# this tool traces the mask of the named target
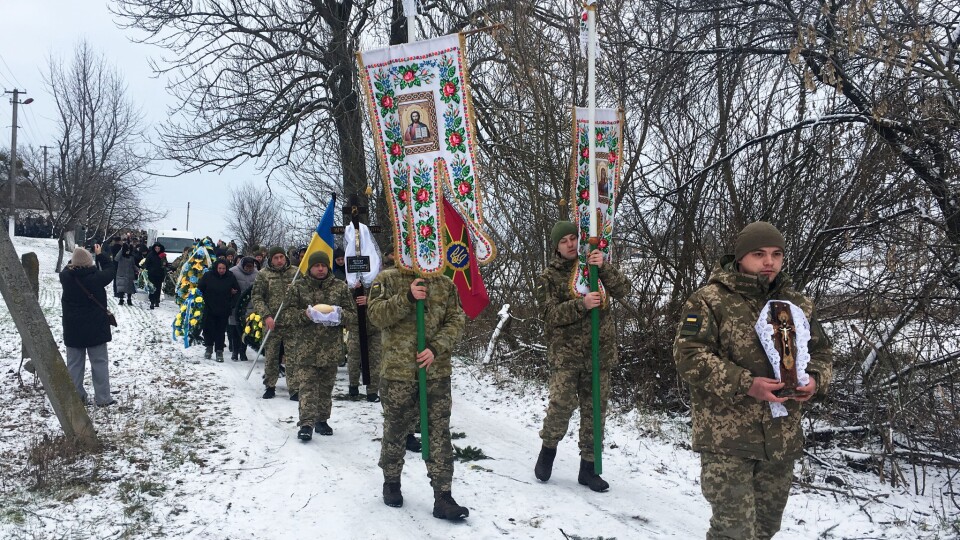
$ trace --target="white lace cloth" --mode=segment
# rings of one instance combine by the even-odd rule
[[[773,325],[769,323],[770,302],[782,302],[789,306],[795,327],[796,339],[796,353],[795,357],[798,382],[801,386],[806,386],[809,382],[809,375],[804,371],[810,360],[808,345],[811,335],[810,325],[808,319],[800,308],[790,302],[783,300],[770,300],[761,311],[755,329],[769,361],[773,368],[775,378],[780,379],[780,356],[775,346],[773,336],[775,331]],[[776,418],[785,416],[789,413],[783,404],[771,402],[770,406],[772,415]]]
[[[308,315],[313,322],[319,324],[326,326],[338,326],[341,322],[341,308],[338,306],[333,306],[334,310],[329,313],[322,313],[314,309],[313,306],[308,306],[307,311]]]

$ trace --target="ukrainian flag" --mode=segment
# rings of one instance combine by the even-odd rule
[[[322,251],[327,253],[332,266],[333,262],[333,247],[335,243],[332,227],[334,226],[335,206],[335,199],[331,199],[315,231],[299,266],[300,272],[305,276],[308,270],[308,262],[310,255],[316,252]]]

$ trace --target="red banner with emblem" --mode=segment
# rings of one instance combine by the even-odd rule
[[[490,302],[474,253],[473,243],[470,233],[461,215],[444,197],[443,201],[444,231],[444,268],[443,273],[453,281],[457,288],[463,310],[470,319],[475,319]]]

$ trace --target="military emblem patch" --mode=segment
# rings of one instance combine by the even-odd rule
[[[374,282],[372,286],[368,295],[370,300],[378,298],[382,292],[382,284],[378,282]]]
[[[680,335],[687,336],[693,336],[698,334],[702,324],[702,320],[700,316],[696,314],[687,314],[684,319],[680,332]]]

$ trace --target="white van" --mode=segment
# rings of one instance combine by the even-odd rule
[[[179,255],[184,249],[191,246],[195,241],[194,235],[188,231],[180,231],[176,229],[164,230],[158,230],[152,229],[148,231],[148,239],[147,246],[149,247],[158,242],[162,244],[166,253],[171,254],[175,257]]]

